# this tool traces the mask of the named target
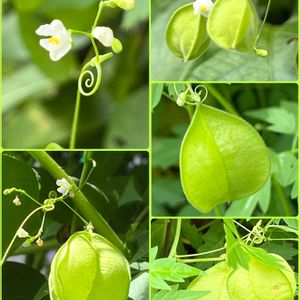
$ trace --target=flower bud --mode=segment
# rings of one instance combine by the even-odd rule
[[[114,37],[113,32],[111,28],[102,26],[97,26],[99,27],[95,27],[92,31],[92,34],[94,37],[96,39],[102,44],[106,47],[111,47],[113,43],[114,39]]]
[[[177,105],[181,107],[185,105],[187,96],[187,93],[185,92],[181,92],[176,101]]]
[[[22,204],[18,196],[16,196],[13,201],[12,201],[15,206],[20,206]]]
[[[115,0],[114,3],[119,7],[125,10],[133,10],[135,7],[135,0]]]
[[[121,52],[123,48],[122,44],[119,39],[114,38],[112,45],[112,49],[115,53],[119,53]]]
[[[268,51],[264,49],[256,49],[256,54],[261,57],[267,57],[268,55]]]
[[[73,234],[67,241],[57,252],[52,262],[49,278],[49,287],[51,300],[72,299],[88,300],[93,299],[102,299],[125,300],[128,296],[130,281],[130,272],[128,262],[121,252],[116,247],[103,237],[94,233],[84,231]]]

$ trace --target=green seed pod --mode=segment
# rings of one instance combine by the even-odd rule
[[[228,266],[226,262],[221,262],[210,268],[204,272],[204,274],[199,276],[189,285],[188,290],[201,291],[209,291],[210,293],[203,297],[201,297],[201,300],[231,300],[227,292],[227,284],[226,286],[227,279],[231,272],[231,270]]]
[[[104,299],[127,300],[130,282],[130,273],[128,261],[118,249],[107,240],[98,234],[83,231],[73,234],[67,241],[57,252],[52,262],[49,278],[49,287],[51,300],[87,300]]]
[[[254,128],[248,123],[240,118],[209,106],[200,103],[197,107],[191,123],[186,133],[181,146],[180,159],[180,170],[182,187],[187,198],[191,204],[201,211],[208,212],[220,203],[242,199],[255,193],[263,186],[269,177],[270,169],[270,161],[267,149],[263,140]]]
[[[206,28],[207,18],[201,15],[195,15],[194,13],[193,4],[189,4],[179,8],[179,9],[175,11],[170,20],[167,26],[166,35],[166,41],[169,48],[175,56],[182,58],[186,63],[186,61],[195,59],[202,55],[207,49],[210,43],[210,39],[208,36]]]
[[[219,263],[205,271],[205,273],[196,278],[189,286],[187,290],[204,291],[209,291],[209,294],[201,298],[201,300],[256,300],[260,299],[269,300],[293,300],[296,290],[296,282],[294,274],[288,263],[280,256],[273,254],[272,255],[278,258],[282,265],[283,269],[274,268],[264,263],[253,256],[249,256],[249,269],[247,270],[241,267],[234,271],[224,262]]]
[[[249,261],[249,271],[243,268],[239,268],[228,277],[227,284],[227,290],[231,300],[255,300],[259,299],[270,300],[290,300],[294,299],[296,288],[296,282],[294,274],[288,263],[280,256],[272,254],[278,258],[283,266],[284,269],[280,269],[272,267],[266,264],[254,257],[251,257]]]
[[[258,32],[259,21],[255,7],[251,0],[217,0],[212,9],[208,17],[207,30],[212,40],[220,47],[227,49],[242,51],[249,51],[254,49],[256,39]]]

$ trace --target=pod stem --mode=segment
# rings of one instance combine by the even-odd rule
[[[263,20],[258,34],[255,41],[255,47],[256,47],[261,35],[265,24],[268,16],[271,4],[271,1],[273,0],[269,0],[267,5],[265,15]]]
[[[238,112],[236,110],[231,103],[222,96],[215,88],[208,84],[206,86],[208,90],[215,98],[225,109],[228,112],[233,114],[237,116],[239,116]]]
[[[175,256],[176,254],[176,252],[180,236],[181,230],[181,219],[179,219],[181,218],[177,219],[176,230],[175,235],[172,246],[170,252],[168,256],[168,258],[171,258]]]
[[[92,222],[97,232],[102,235],[106,238],[124,253],[125,247],[123,243],[114,231],[109,225],[103,217],[94,207],[88,200],[85,196],[78,188],[69,176],[52,158],[46,151],[29,151],[32,157],[41,163],[45,169],[51,174],[54,179],[58,179],[65,178],[69,182],[72,187],[76,191],[73,198],[71,198],[76,206],[88,220]]]

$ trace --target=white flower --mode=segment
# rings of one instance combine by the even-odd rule
[[[36,34],[43,36],[50,37],[46,38],[40,40],[40,45],[48,51],[50,55],[51,60],[56,61],[60,59],[71,49],[72,45],[72,41],[71,36],[63,24],[60,20],[54,20],[49,24],[42,25],[36,30]]]
[[[21,202],[18,196],[16,196],[13,201],[12,201],[15,206],[20,206],[21,204]]]
[[[17,236],[20,238],[25,238],[29,237],[29,235],[27,231],[22,228],[20,228],[17,232]]]
[[[40,238],[39,237],[36,241],[36,244],[39,246],[37,247],[42,247],[44,243],[44,241]]]
[[[59,178],[56,182],[57,186],[58,186],[57,191],[63,195],[63,196],[67,195],[69,191],[71,186],[68,181],[64,178],[60,179]]]
[[[92,35],[102,44],[106,47],[111,47],[113,43],[114,39],[114,35],[112,29],[108,27],[100,26],[96,27],[92,30]]]
[[[194,14],[197,15],[201,14],[202,15],[206,17],[208,17],[209,13],[212,8],[214,4],[211,0],[196,0],[193,4],[194,10]]]

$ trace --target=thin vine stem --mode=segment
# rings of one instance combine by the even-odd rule
[[[271,0],[269,0],[267,6],[264,18],[261,25],[260,29],[255,41],[255,48],[259,40],[263,30],[265,24],[268,16],[271,4]]]
[[[1,267],[5,261],[6,260],[10,250],[18,235],[18,232],[35,213],[43,209],[42,205],[34,210],[26,217],[17,230],[14,236],[5,252],[2,258],[1,263]]]
[[[213,262],[224,261],[225,259],[225,257],[219,257],[215,258],[202,258],[186,259],[177,259],[178,261],[186,263],[190,263],[203,262]]]
[[[172,246],[170,252],[168,256],[168,258],[171,258],[175,256],[176,254],[176,252],[180,236],[181,230],[181,220],[180,218],[178,219],[177,220],[175,235]]]
[[[76,139],[78,127],[78,123],[80,107],[81,98],[81,94],[78,88],[77,91],[76,101],[74,113],[72,127],[70,142],[69,148],[72,149],[74,149],[76,144]]]
[[[239,116],[238,112],[236,110],[233,105],[218,92],[215,88],[208,84],[207,86],[206,86],[208,90],[220,104],[224,107],[226,111],[235,115]]]
[[[59,179],[64,178],[68,181],[71,186],[72,190],[76,191],[73,198],[71,198],[75,204],[81,212],[87,219],[87,220],[91,221],[97,232],[105,237],[123,252],[124,252],[125,248],[124,244],[118,236],[114,231],[109,225],[103,217],[94,207],[88,200],[85,196],[78,188],[70,177],[56,162],[46,151],[29,151],[29,152],[33,158],[40,162],[45,169],[55,180]]]
[[[180,255],[176,255],[177,258],[185,258],[194,257],[207,255],[213,253],[219,252],[225,250],[226,248],[225,246],[214,250],[204,252],[193,254]]]

